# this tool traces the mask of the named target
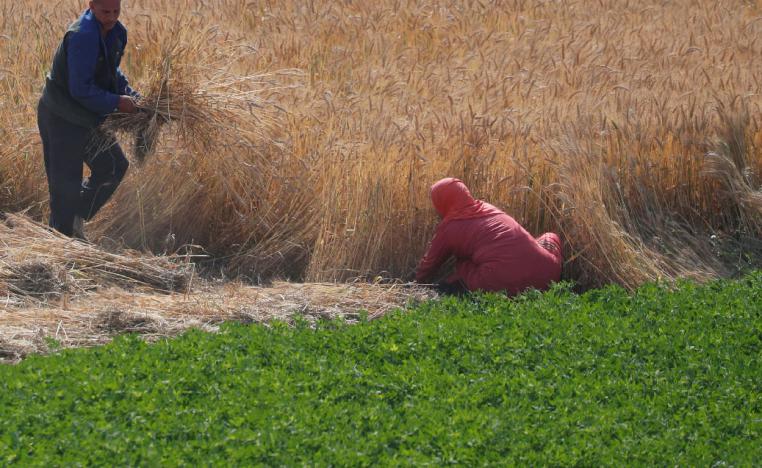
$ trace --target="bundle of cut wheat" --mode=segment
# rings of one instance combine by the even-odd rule
[[[129,289],[140,288],[163,291],[186,290],[193,271],[189,258],[173,257],[147,256],[132,252],[111,253],[90,244],[66,237],[21,215],[8,215],[4,222],[0,223],[0,236],[3,240],[0,250],[0,286],[10,296],[31,297],[37,299],[59,295],[64,292],[78,293],[106,286],[116,286]]]
[[[126,134],[133,138],[136,160],[141,164],[154,152],[162,129],[168,124],[173,123],[181,146],[208,152],[221,144],[234,140],[267,140],[275,122],[272,106],[266,106],[261,97],[262,93],[277,87],[276,76],[291,74],[287,71],[277,73],[242,76],[227,72],[225,64],[235,59],[238,46],[220,39],[217,29],[211,28],[192,38],[180,33],[176,34],[173,41],[163,46],[154,64],[150,66],[139,89],[143,93],[138,100],[136,113],[116,113],[108,117],[101,126],[99,136],[94,143],[99,147],[112,144],[115,133]],[[209,42],[221,41],[216,54],[207,53]]]
[[[115,133],[120,132],[130,135],[135,138],[135,155],[138,162],[142,163],[154,152],[162,127],[171,122],[177,122],[180,135],[196,134],[196,138],[202,137],[208,133],[204,127],[220,120],[219,111],[213,107],[206,96],[187,80],[187,76],[176,70],[177,64],[172,62],[177,55],[177,48],[169,47],[163,51],[160,65],[150,75],[149,82],[143,90],[145,94],[138,100],[138,112],[130,114],[117,113],[109,117],[101,127],[100,141],[95,142],[99,145],[108,144]]]

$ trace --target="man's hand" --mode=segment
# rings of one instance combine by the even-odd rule
[[[119,98],[118,105],[117,107],[119,112],[124,113],[133,113],[137,112],[137,108],[135,99],[133,97],[125,95],[121,95]]]

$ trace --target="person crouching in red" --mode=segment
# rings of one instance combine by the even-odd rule
[[[438,226],[426,253],[419,263],[416,274],[416,282],[424,283],[432,277],[440,266],[453,254],[456,259],[456,272],[440,285],[439,290],[446,293],[461,293],[467,291],[504,291],[513,296],[529,288],[546,290],[552,282],[560,280],[562,257],[561,241],[556,233],[545,233],[536,239],[509,215],[490,204],[473,198],[469,190],[461,180],[454,178],[445,178],[434,184],[430,192],[433,205],[442,219]]]

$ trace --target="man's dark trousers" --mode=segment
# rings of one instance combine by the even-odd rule
[[[75,215],[87,220],[91,219],[110,198],[126,173],[129,164],[123,152],[114,139],[106,150],[97,151],[93,146],[93,138],[96,134],[96,129],[76,125],[54,114],[44,104],[38,103],[38,124],[43,146],[45,167],[48,181],[50,200],[50,226],[68,236],[72,236]],[[88,165],[91,171],[90,178],[83,181],[83,163]]]

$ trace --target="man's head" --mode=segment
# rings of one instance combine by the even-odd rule
[[[90,0],[89,5],[90,10],[101,25],[104,32],[110,31],[116,24],[120,14],[121,0]]]

